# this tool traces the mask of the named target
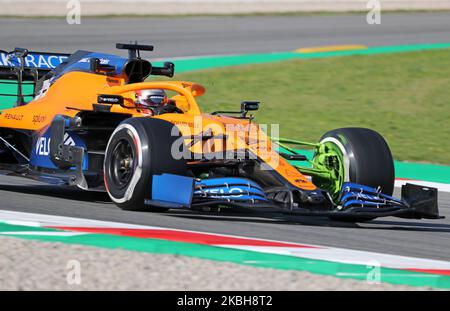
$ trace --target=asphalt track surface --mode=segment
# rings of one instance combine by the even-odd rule
[[[437,220],[407,220],[396,218],[385,218],[362,224],[351,224],[331,221],[326,218],[294,217],[283,219],[271,219],[250,215],[197,213],[189,211],[174,210],[164,213],[122,211],[112,203],[106,193],[98,192],[84,192],[80,190],[50,186],[26,179],[8,176],[0,176],[0,208],[6,210],[74,217],[156,226],[223,234],[228,234],[293,242],[314,244],[363,250],[409,256],[446,260],[450,260],[450,193],[439,192],[440,213],[448,218]]]
[[[450,41],[450,13],[423,13],[419,14],[384,14],[380,26],[368,26],[364,16],[356,15],[343,16],[245,17],[199,17],[177,18],[113,19],[83,19],[82,25],[70,26],[60,19],[0,19],[0,48],[6,50],[19,46],[35,50],[70,52],[79,49],[114,52],[114,42],[136,40],[153,43],[157,48],[154,57],[165,57],[218,54],[257,53],[290,50],[302,47],[343,44],[389,45],[446,42]],[[166,213],[150,213],[121,211],[111,203],[106,193],[82,192],[77,190],[53,187],[14,177],[0,176],[0,209],[95,219],[209,232],[314,244],[444,260],[450,260],[450,194],[441,192],[439,196],[440,212],[447,219],[427,221],[405,220],[394,218],[386,218],[363,224],[345,224],[321,218],[298,217],[285,220],[276,220],[240,215],[216,215],[177,211]]]
[[[138,18],[109,18],[105,19],[83,18],[81,25],[68,25],[64,19],[20,19],[0,18],[0,49],[11,50],[17,46],[39,51],[55,51],[71,53],[79,49],[117,53],[114,43],[135,40],[141,42],[154,44],[156,48],[154,54],[147,54],[158,58],[180,56],[273,52],[293,50],[302,47],[343,44],[390,45],[446,42],[450,41],[450,12],[441,13],[382,14],[381,25],[367,25],[365,14],[325,16],[278,16],[228,17]]]

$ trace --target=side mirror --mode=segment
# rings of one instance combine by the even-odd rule
[[[260,102],[256,101],[245,101],[241,102],[241,110],[239,111],[218,111],[212,112],[212,115],[216,115],[225,113],[230,114],[240,114],[240,118],[247,118],[247,115],[248,111],[255,111],[259,110],[259,106]]]
[[[175,67],[174,63],[170,62],[164,62],[164,66],[162,67],[152,67],[151,74],[151,75],[166,76],[172,78],[174,75],[175,71]]]
[[[259,110],[259,106],[260,102],[256,101],[245,101],[241,102],[241,115],[242,117],[246,117],[247,113],[250,111],[255,111]]]

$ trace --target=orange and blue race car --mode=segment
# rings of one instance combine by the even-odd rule
[[[67,54],[32,52],[20,47],[11,52],[0,51],[0,164],[2,173],[25,177],[60,186],[73,186],[86,190],[106,191],[115,204],[125,210],[165,211],[169,209],[183,209],[216,211],[227,208],[277,215],[313,215],[348,221],[364,221],[385,216],[396,216],[406,218],[439,218],[436,189],[409,184],[402,187],[401,198],[392,197],[394,188],[394,167],[391,152],[383,137],[373,130],[362,128],[342,128],[326,132],[318,142],[305,142],[280,138],[255,123],[252,113],[259,109],[260,103],[256,101],[243,101],[237,111],[217,111],[203,114],[195,99],[205,93],[205,87],[193,82],[164,80],[147,82],[150,76],[174,77],[175,65],[169,61],[159,67],[140,57],[141,51],[152,51],[153,46],[136,44],[117,44],[117,48],[128,51],[128,57],[85,51]],[[314,149],[314,156],[310,158],[297,151],[296,147]]]

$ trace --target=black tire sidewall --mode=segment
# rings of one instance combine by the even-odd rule
[[[114,203],[123,209],[130,210],[136,210],[163,211],[164,209],[149,207],[143,203],[147,200],[151,200],[152,196],[152,176],[156,174],[170,173],[171,174],[186,175],[186,164],[184,159],[173,159],[171,152],[172,145],[178,137],[171,135],[173,124],[165,120],[141,117],[143,118],[131,118],[124,121],[119,125],[111,136],[106,150],[104,163],[105,185],[107,191]],[[137,174],[137,180],[135,185],[131,184],[125,189],[118,190],[111,179],[110,171],[112,158],[112,152],[117,142],[125,138],[134,143],[132,145],[135,152],[136,164],[134,174]],[[127,197],[124,197],[129,187],[133,187]]]
[[[122,187],[115,186],[115,182],[113,181],[112,172],[113,168],[112,164],[113,158],[113,152],[120,141],[125,140],[129,143],[136,157],[137,152],[137,147],[134,141],[132,135],[127,128],[122,128],[122,129],[114,133],[108,145],[107,151],[105,155],[105,163],[109,164],[104,166],[105,178],[105,184],[110,195],[116,198],[120,198],[124,197],[126,192],[129,187],[127,186],[122,188]],[[135,166],[134,171],[136,168],[136,164]]]
[[[375,188],[380,187],[383,193],[389,195],[393,194],[395,178],[395,173],[392,155],[390,150],[384,138],[378,133],[372,130],[364,128],[343,128],[330,131],[323,135],[320,141],[323,142],[326,138],[331,138],[337,141],[341,144],[340,149],[344,148],[345,154],[348,158],[348,176],[345,181],[357,183]]]

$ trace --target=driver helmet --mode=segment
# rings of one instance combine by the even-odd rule
[[[140,90],[136,92],[136,103],[143,108],[154,108],[161,107],[168,103],[168,99],[167,95],[165,91],[161,89],[151,89],[147,90]]]

